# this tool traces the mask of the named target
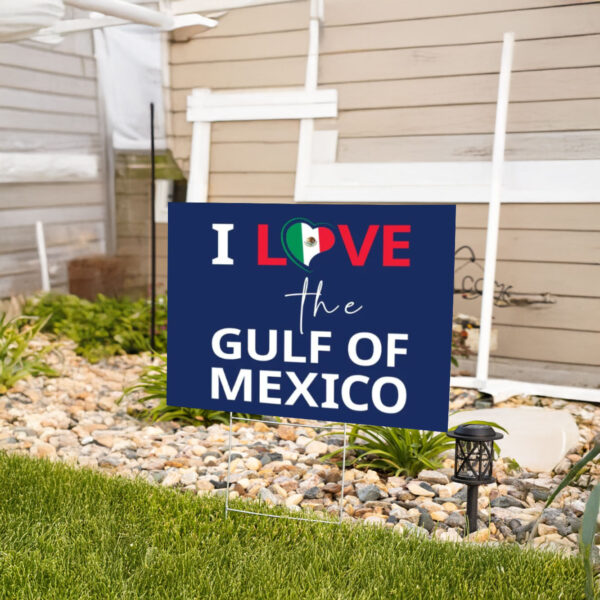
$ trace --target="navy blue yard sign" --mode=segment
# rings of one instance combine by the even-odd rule
[[[168,402],[172,405],[267,415],[445,431],[447,427],[451,347],[455,206],[396,206],[193,204],[176,203],[169,206]]]

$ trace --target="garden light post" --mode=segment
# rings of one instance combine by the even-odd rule
[[[492,426],[481,424],[464,424],[459,426],[453,431],[447,434],[456,440],[455,451],[455,465],[453,481],[467,485],[467,524],[469,533],[477,530],[478,501],[478,485],[493,483],[495,480],[492,473],[494,446],[494,441],[503,437],[501,433],[495,431]]]

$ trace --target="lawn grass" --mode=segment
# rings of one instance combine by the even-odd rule
[[[211,497],[200,498],[120,478],[109,478],[92,471],[2,454],[0,460],[0,597],[9,599],[137,599],[267,600],[466,599],[583,599],[584,573],[579,560],[562,558],[552,553],[523,550],[514,546],[490,547],[436,542],[403,536],[378,527],[305,523],[235,514],[225,520],[223,499]]]

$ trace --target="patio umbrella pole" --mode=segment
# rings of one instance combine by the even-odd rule
[[[150,103],[150,129],[151,151],[151,317],[150,346],[152,351],[155,352],[155,331],[156,309],[156,234],[155,211],[155,149],[154,126],[154,103]]]

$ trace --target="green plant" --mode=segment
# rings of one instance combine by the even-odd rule
[[[507,473],[510,474],[515,473],[522,470],[520,465],[516,459],[512,458],[506,458],[505,456],[504,460],[505,468]]]
[[[584,566],[586,580],[585,587],[586,600],[594,600],[595,596],[593,547],[597,529],[597,521],[600,508],[600,482],[592,490],[585,507],[579,539],[579,547]],[[589,464],[600,454],[600,434],[594,437],[592,447],[578,462],[574,464],[546,501],[545,508],[549,507],[563,489],[573,482],[587,469]],[[538,525],[543,515],[543,511],[533,526],[528,542],[531,544],[537,533]]]
[[[73,295],[47,294],[29,299],[24,309],[25,314],[34,315],[46,320],[43,330],[68,337],[77,343],[76,352],[91,362],[97,362],[103,358],[119,354],[137,353],[150,350],[150,303],[144,299],[135,300],[109,298],[99,294],[94,303]],[[167,296],[160,296],[157,303],[155,340],[157,352],[166,352],[167,320]]]
[[[374,469],[396,476],[401,475],[416,476],[422,469],[437,469],[442,465],[441,456],[445,452],[454,448],[455,441],[444,433],[370,425],[353,425],[348,436],[348,443],[347,448],[355,452],[355,456],[349,459],[349,464],[357,468]],[[469,421],[470,424],[483,424],[490,425],[506,432],[506,430],[497,424],[485,421]],[[343,448],[339,448],[322,458],[329,459],[343,452]],[[337,436],[343,431],[336,431]],[[496,453],[499,449],[495,444]]]
[[[4,313],[0,313],[0,395],[5,393],[19,380],[29,376],[36,376],[40,375],[57,376],[56,372],[45,363],[44,356],[52,348],[48,346],[40,349],[32,349],[30,345],[32,340],[44,326],[46,321],[27,317],[19,317],[9,320]]]
[[[600,483],[593,488],[585,507],[580,535],[579,546],[583,562],[585,573],[585,591],[587,600],[592,600],[596,597],[595,593],[594,566],[593,554],[595,537],[597,528],[597,521],[600,508]]]
[[[440,454],[454,447],[454,441],[445,434],[411,429],[401,429],[389,427],[368,425],[353,425],[348,436],[348,449],[355,451],[356,455],[348,461],[350,465],[360,468],[376,469],[397,476],[402,474],[412,476],[416,475],[425,468],[434,469],[441,467]],[[344,450],[340,448],[323,458],[331,458]]]
[[[224,424],[229,422],[229,413],[221,411],[184,407],[171,406],[167,404],[167,366],[166,355],[158,355],[157,363],[145,367],[138,383],[125,389],[120,401],[136,392],[144,393],[136,399],[143,406],[149,401],[158,400],[157,404],[149,408],[144,406],[141,410],[137,411],[140,416],[155,422],[175,420],[186,424],[199,425],[206,425],[214,423],[220,423]],[[250,414],[235,413],[236,416],[242,416],[246,418],[252,418]]]

